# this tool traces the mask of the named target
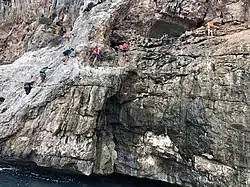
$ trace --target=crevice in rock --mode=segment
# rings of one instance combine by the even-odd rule
[[[1,113],[5,113],[3,112],[7,111],[7,108],[3,108],[1,112]]]
[[[91,11],[92,8],[96,6],[93,2],[90,2],[87,6],[87,7],[84,11],[84,12],[88,12]]]
[[[5,98],[4,97],[0,97],[0,106],[5,100]]]
[[[121,108],[121,104],[120,104],[116,95],[115,95],[111,97],[110,97],[107,102],[106,108],[104,114],[106,116],[107,124],[113,126],[119,124],[120,124],[119,119],[120,112]]]
[[[117,145],[114,137],[114,133],[116,128],[121,125],[119,118],[120,114],[121,106],[116,95],[114,95],[107,99],[106,103],[105,110],[99,114],[97,125],[97,138],[98,136],[97,142],[96,157],[97,157],[95,165],[95,173],[103,174],[104,173],[113,173],[114,171],[115,152],[115,146]]]
[[[98,1],[95,5],[94,2],[92,2],[88,3],[88,4],[85,10],[84,11],[84,12],[88,12],[92,10],[92,8],[93,8],[98,5],[104,2],[106,0],[100,0],[102,1]]]

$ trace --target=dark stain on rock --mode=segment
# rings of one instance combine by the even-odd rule
[[[210,146],[212,142],[207,136],[208,122],[206,115],[204,106],[201,100],[194,100],[186,103],[180,102],[173,105],[168,109],[165,112],[163,119],[163,124],[164,122],[168,134],[171,139],[179,149],[180,153],[186,161],[192,160],[193,155],[200,155],[204,153],[211,154],[211,150]]]

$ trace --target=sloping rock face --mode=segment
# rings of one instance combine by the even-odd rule
[[[164,181],[183,186],[249,186],[249,131],[250,59],[250,33],[248,24],[249,12],[249,2],[241,0],[237,1],[213,1],[143,0],[125,1],[117,0],[39,1],[0,1],[1,17],[1,62],[0,71],[0,149],[2,158],[7,159],[35,162],[37,165],[79,172],[88,175],[93,173],[106,175],[114,172]],[[89,59],[89,50],[98,44],[105,55],[97,69],[86,66]],[[130,41],[129,62],[124,65],[118,53],[118,45],[125,41]],[[220,27],[215,37],[206,37],[205,23],[212,19]],[[62,63],[62,52],[69,47],[76,48],[76,56],[69,59],[67,66]],[[41,83],[38,70],[48,65],[52,68],[48,71],[45,83]],[[34,80],[36,84],[29,95],[24,94],[23,83]]]

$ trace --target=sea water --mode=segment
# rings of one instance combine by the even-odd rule
[[[46,174],[32,171],[26,168],[1,167],[0,168],[0,187],[164,187],[172,187],[172,185],[155,181],[146,180],[142,179],[138,179],[131,177],[120,176],[116,175],[103,177],[98,176],[90,177],[67,175],[60,173],[60,174],[52,172],[46,172]]]

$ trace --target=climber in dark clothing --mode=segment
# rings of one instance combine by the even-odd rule
[[[47,67],[43,67],[40,71],[40,73],[41,81],[44,82],[46,77],[46,73],[47,69],[52,69],[50,68],[46,66]]]
[[[30,82],[26,82],[24,85],[24,88],[27,96],[31,91],[31,90],[33,87],[34,81]]]
[[[72,48],[68,50],[65,50],[63,53],[66,58],[65,61],[66,63],[68,61],[71,54],[73,53],[74,49]]]
[[[66,29],[63,24],[62,22],[58,21],[56,24],[56,35],[57,35],[60,42],[63,41],[64,37],[65,32],[66,34]]]

